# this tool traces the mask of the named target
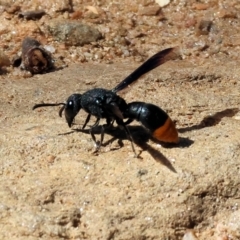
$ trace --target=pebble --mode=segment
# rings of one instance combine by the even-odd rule
[[[209,8],[209,5],[204,3],[197,3],[193,4],[193,9],[200,10],[205,10]]]
[[[170,0],[155,0],[155,2],[159,4],[160,8],[161,7],[167,6],[170,2]]]
[[[196,34],[197,36],[202,35],[208,35],[211,30],[213,23],[212,21],[208,20],[200,20],[197,26],[196,30]]]
[[[48,163],[52,163],[50,164],[54,163],[54,161],[56,158],[57,157],[53,155],[49,155],[46,159]]]
[[[28,11],[19,13],[18,16],[21,18],[23,18],[27,20],[34,20],[39,19],[46,14],[44,10],[38,10],[36,11]]]
[[[233,11],[235,10],[227,9],[220,9],[216,14],[217,17],[222,18],[237,18],[237,16],[236,12]]]
[[[188,28],[195,27],[195,26],[197,23],[197,19],[193,17],[186,17],[185,22],[185,27]]]
[[[152,16],[154,16],[158,14],[161,8],[160,6],[156,5],[152,6],[148,6],[143,8],[144,9],[139,10],[139,15]]]
[[[183,237],[183,240],[197,240],[198,239],[195,234],[192,230],[187,230]]]
[[[95,42],[102,38],[102,34],[95,28],[79,22],[71,20],[66,20],[62,21],[56,20],[52,20],[54,21],[50,22],[47,28],[49,32],[53,37],[56,41],[64,42],[66,45],[71,46],[81,46],[88,43]]]
[[[99,52],[95,54],[94,57],[96,59],[102,59],[103,58],[103,54],[100,52]]]
[[[46,49],[48,52],[52,53],[55,53],[56,49],[51,45],[45,45],[43,46],[45,50]]]

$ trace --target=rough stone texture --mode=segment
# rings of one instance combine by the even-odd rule
[[[92,42],[95,42],[103,37],[102,36],[101,34],[96,28],[80,23],[76,21],[53,21],[48,24],[47,28],[48,30],[55,40],[62,42],[63,42],[67,45],[72,46],[81,46],[85,44],[88,44]]]

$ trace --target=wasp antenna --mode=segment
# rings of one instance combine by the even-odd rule
[[[66,104],[63,104],[63,105],[59,111],[59,116],[62,117],[62,113],[65,108]]]
[[[43,103],[41,104],[37,104],[33,106],[32,110],[36,110],[34,109],[42,107],[55,106],[64,105],[64,108],[66,104],[64,103],[54,103],[56,104],[52,103]]]

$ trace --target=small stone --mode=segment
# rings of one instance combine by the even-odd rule
[[[83,15],[83,12],[81,10],[77,10],[73,12],[70,16],[70,18],[74,20],[81,19]]]
[[[29,78],[33,76],[33,74],[29,71],[23,71],[22,75],[20,75],[24,78]]]
[[[155,0],[155,2],[159,4],[160,7],[164,7],[168,5],[170,2],[170,0]]]
[[[65,19],[69,19],[69,14],[66,10],[63,14],[63,18]]]
[[[17,15],[21,18],[23,18],[27,20],[34,20],[39,19],[46,14],[44,10],[39,10],[35,11],[32,11],[22,12]]]
[[[196,18],[192,17],[187,17],[185,21],[185,26],[188,28],[195,27],[197,23],[197,22]]]
[[[236,12],[232,11],[234,10],[228,9],[222,9],[216,13],[216,16],[220,18],[237,18],[237,16]]]
[[[152,16],[154,16],[158,14],[161,8],[160,6],[156,5],[152,6],[148,6],[143,8],[144,9],[139,10],[139,15]]]
[[[198,239],[195,234],[194,231],[189,229],[190,230],[186,230],[186,232],[183,237],[183,240],[197,240]]]
[[[197,36],[202,35],[208,35],[211,30],[213,24],[212,21],[208,20],[201,20],[198,24],[196,30],[196,34]]]
[[[52,164],[53,162],[54,164],[54,160],[56,159],[56,156],[52,155],[49,155],[47,158],[47,162]]]
[[[100,52],[99,52],[95,54],[94,57],[96,59],[102,59],[103,58],[103,54]]]
[[[140,177],[147,174],[148,172],[148,170],[144,169],[139,169],[137,173],[137,177]]]
[[[99,14],[99,12],[97,8],[93,6],[86,6],[86,9],[91,12],[97,15]]]
[[[66,45],[71,46],[81,46],[88,43],[95,42],[103,37],[102,36],[102,35],[97,29],[82,23],[76,22],[78,21],[68,20],[63,21],[55,20],[51,22],[50,22],[47,28],[48,28],[49,33],[53,36],[56,41],[64,42]]]
[[[204,3],[197,3],[193,4],[193,9],[200,10],[205,10],[209,8],[209,5]]]

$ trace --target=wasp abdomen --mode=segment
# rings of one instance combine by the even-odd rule
[[[131,119],[137,120],[137,121],[141,122],[142,125],[150,131],[153,137],[160,141],[173,143],[177,143],[179,140],[177,131],[175,125],[167,113],[157,106],[156,105],[142,102],[133,102],[128,104],[128,108],[125,112],[125,117]]]

